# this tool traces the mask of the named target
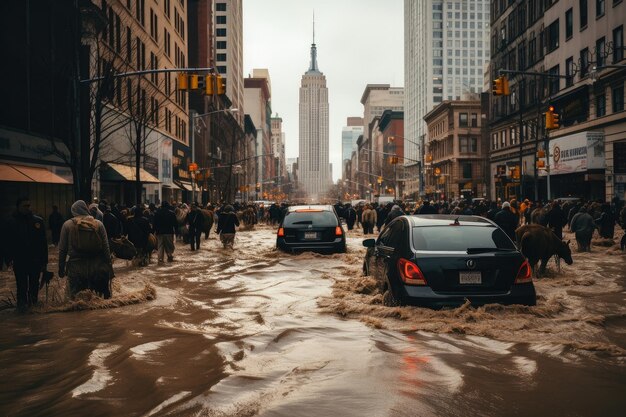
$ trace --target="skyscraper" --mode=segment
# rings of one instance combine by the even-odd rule
[[[405,144],[406,166],[415,164],[412,160],[421,160],[422,156],[418,144],[426,132],[423,118],[427,113],[444,100],[457,100],[475,98],[483,89],[484,64],[489,61],[490,20],[489,16],[490,4],[489,0],[426,0],[420,1],[404,0],[405,84]],[[417,181],[407,181],[407,193],[417,192]]]
[[[311,46],[311,58],[309,70],[302,76],[299,98],[299,181],[304,191],[313,199],[319,199],[327,189],[329,184],[329,117],[328,94],[325,75],[318,70],[316,54],[317,54],[313,29],[313,42]]]

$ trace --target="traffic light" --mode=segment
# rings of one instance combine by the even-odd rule
[[[205,87],[204,91],[206,95],[213,95],[214,93],[214,76],[211,74],[207,74],[205,78]]]
[[[389,163],[393,165],[399,164],[398,163],[399,161],[399,157],[397,156],[389,156]]]
[[[560,116],[559,114],[555,112],[555,110],[554,106],[550,105],[547,112],[545,114],[545,127],[547,130],[554,129],[558,129],[560,126]]]
[[[177,77],[178,77],[178,89],[181,90],[188,90],[188,77],[186,73],[179,73]]]
[[[192,74],[188,76],[189,84],[189,88],[190,90],[194,90],[198,89],[198,75],[196,74]]]
[[[223,95],[226,93],[226,89],[225,80],[221,75],[217,75],[216,78],[217,90],[217,94],[219,95]]]
[[[492,89],[492,93],[493,95],[498,96],[502,95],[506,96],[510,95],[509,83],[507,78],[505,76],[501,76],[494,80],[493,79]]]
[[[377,180],[378,184],[382,184],[383,180],[383,177],[382,176],[378,176]]]

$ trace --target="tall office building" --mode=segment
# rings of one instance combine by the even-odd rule
[[[349,117],[347,120],[347,125],[342,128],[342,177],[347,180],[345,169],[346,162],[351,160],[352,152],[357,150],[357,140],[363,133],[363,118],[359,117]]]
[[[327,189],[330,181],[329,174],[329,118],[328,91],[326,85],[326,79],[323,73],[319,71],[316,56],[317,52],[313,33],[313,42],[311,46],[311,58],[309,70],[302,76],[299,98],[299,181],[304,192],[312,199],[320,198]]]
[[[489,16],[490,4],[489,0],[426,0],[420,1],[404,0],[405,84],[405,165],[416,165],[412,160],[423,160],[419,144],[426,132],[424,116],[438,104],[445,100],[475,99],[483,89],[483,65],[489,59],[490,20]],[[417,191],[418,182],[415,180],[407,182],[407,194]]]
[[[232,102],[232,107],[241,110],[233,114],[241,126],[243,126],[244,111],[243,107],[244,103],[243,58],[243,21],[242,0],[215,0],[215,37],[216,63],[217,71],[225,77],[226,81],[226,94]]]

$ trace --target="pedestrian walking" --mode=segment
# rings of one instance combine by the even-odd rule
[[[352,230],[357,219],[357,215],[355,209],[350,205],[352,204],[346,204],[346,209],[345,207],[344,213],[348,230]]]
[[[78,200],[70,207],[73,218],[66,221],[62,226],[59,244],[59,277],[64,278],[67,274],[70,294],[73,298],[80,291],[89,289],[100,294],[105,298],[111,298],[110,281],[114,277],[106,230],[103,223],[92,217],[86,203],[82,200]]]
[[[191,246],[191,250],[195,251],[200,249],[200,243],[203,227],[204,219],[202,214],[197,203],[192,203],[191,210],[188,214],[186,219],[186,223],[188,226],[188,234]]]
[[[127,224],[128,240],[134,245],[137,250],[137,258],[139,261],[139,266],[144,266],[148,265],[149,254],[148,247],[148,241],[151,230],[150,224],[148,220],[144,215],[142,208],[136,205],[133,209],[133,217],[128,219]]]
[[[174,259],[173,254],[175,249],[174,236],[178,223],[175,215],[167,201],[164,201],[159,209],[157,209],[154,218],[154,229],[157,237],[158,257],[158,262],[161,263],[164,261],[164,255],[167,254],[167,261],[171,263]]]
[[[607,239],[613,239],[616,220],[609,203],[604,203],[601,208],[601,213],[599,217],[595,221],[599,231],[600,237]]]
[[[386,226],[395,218],[405,214],[402,210],[399,205],[393,205],[386,218],[384,222],[384,226]]]
[[[2,238],[5,242],[7,264],[12,266],[16,281],[17,293],[17,307],[20,312],[31,306],[36,305],[38,301],[39,281],[41,273],[46,270],[48,259],[48,248],[43,218],[32,214],[30,200],[27,198],[19,198],[16,203],[16,210],[7,223],[7,232]]]
[[[58,210],[58,206],[54,205],[52,207],[52,212],[49,216],[49,222],[48,224],[51,231],[52,242],[56,248],[58,245],[60,234],[61,228],[64,222],[64,218],[62,214]]]
[[[236,227],[238,227],[240,223],[236,215],[233,211],[233,207],[230,205],[226,205],[223,211],[219,215],[218,219],[218,223],[216,232],[219,236],[224,248],[230,247],[233,250],[236,231]]]
[[[502,209],[495,215],[494,222],[514,241],[516,240],[515,231],[519,224],[519,219],[518,215],[512,212],[511,208],[510,203],[505,201],[502,205]]]
[[[551,210],[546,214],[546,218],[548,226],[555,234],[561,241],[563,237],[562,232],[563,228],[567,223],[567,217],[562,209],[558,200],[553,200]]]

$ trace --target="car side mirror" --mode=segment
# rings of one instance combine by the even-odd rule
[[[367,239],[362,242],[362,243],[364,247],[372,248],[375,247],[376,240],[374,239]]]

